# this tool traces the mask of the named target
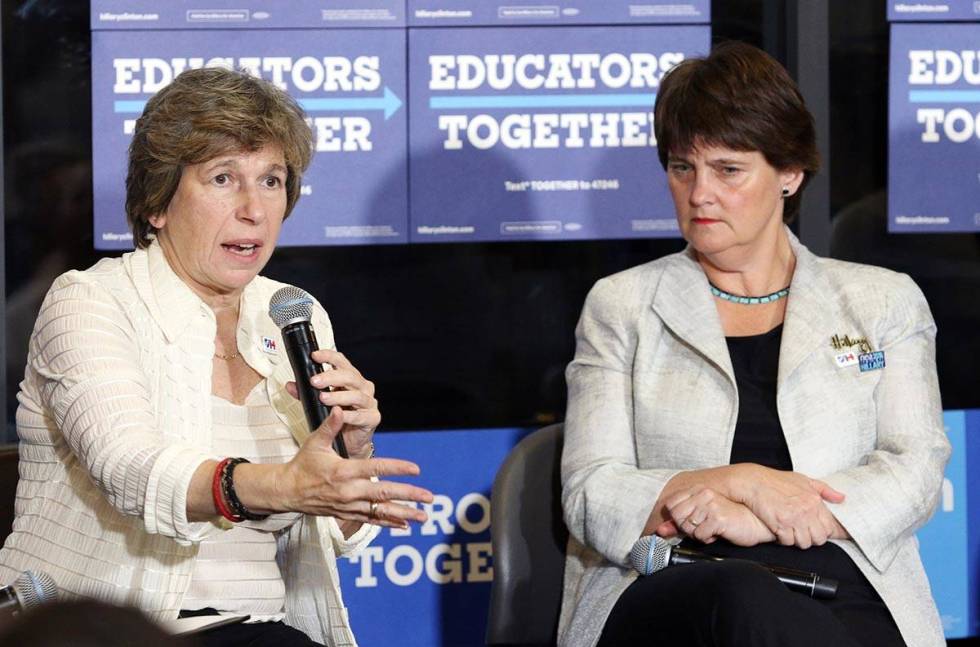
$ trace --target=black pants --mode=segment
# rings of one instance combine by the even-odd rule
[[[807,647],[891,647],[905,644],[888,610],[872,589],[869,595],[859,587],[849,587],[843,582],[836,598],[828,601],[819,600],[791,591],[766,570],[748,561],[729,559],[723,562],[708,562],[670,567],[650,576],[638,578],[620,597],[607,620],[598,647],[677,644],[686,646]]]
[[[281,622],[265,622],[261,623],[228,625],[199,633],[194,636],[198,646],[203,647],[321,647],[320,643],[316,643],[309,639],[304,633]]]
[[[314,642],[304,633],[281,622],[264,622],[248,624],[239,623],[208,629],[190,636],[188,643],[194,647],[324,647],[319,643]],[[214,608],[190,611],[182,611],[180,617],[186,617],[205,615],[218,615]]]

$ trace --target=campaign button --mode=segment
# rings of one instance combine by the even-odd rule
[[[838,367],[842,368],[854,365],[858,363],[858,354],[853,352],[848,352],[835,355],[835,361]]]
[[[858,356],[860,371],[863,372],[881,369],[885,367],[885,358],[883,350],[869,353],[865,353]]]

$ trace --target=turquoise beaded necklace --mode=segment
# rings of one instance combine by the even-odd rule
[[[777,301],[785,297],[789,294],[789,286],[765,296],[753,297],[736,295],[722,290],[709,282],[710,291],[714,296],[733,303],[748,305],[754,305],[770,303]]]

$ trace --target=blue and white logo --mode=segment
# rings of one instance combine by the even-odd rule
[[[885,355],[883,351],[876,351],[869,353],[863,353],[858,356],[858,363],[861,372],[883,369],[885,366]]]

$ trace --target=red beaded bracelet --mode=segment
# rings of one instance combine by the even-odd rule
[[[234,523],[241,522],[243,518],[234,514],[225,501],[223,496],[222,479],[224,471],[231,460],[230,458],[225,458],[216,467],[212,481],[212,494],[215,507],[222,517]]]
[[[221,478],[221,482],[223,498],[232,514],[242,520],[258,521],[268,518],[269,514],[257,514],[249,510],[241,501],[238,497],[234,485],[234,472],[236,467],[243,463],[250,463],[247,459],[239,457],[227,459]]]

